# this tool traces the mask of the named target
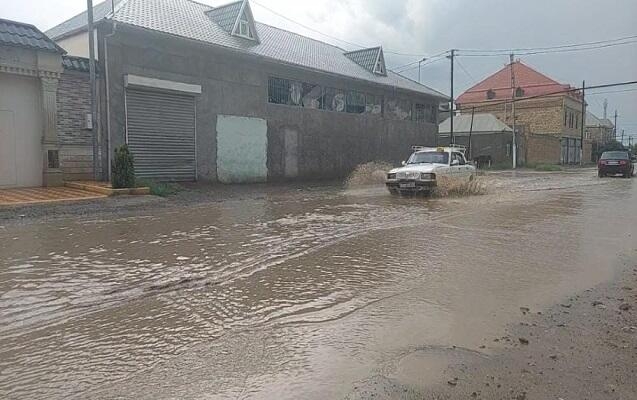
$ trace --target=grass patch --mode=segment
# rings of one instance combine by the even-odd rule
[[[559,165],[549,164],[538,164],[533,168],[537,171],[548,172],[562,171],[562,169]]]
[[[167,197],[173,195],[184,189],[179,184],[166,182],[160,182],[149,180],[136,180],[136,187],[149,187],[151,194],[156,196],[163,197]]]

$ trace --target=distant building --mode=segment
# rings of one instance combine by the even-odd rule
[[[110,1],[95,6],[99,65],[105,76],[101,81],[102,95],[103,153],[112,155],[114,148],[127,142],[135,157],[137,175],[143,178],[166,180],[204,180],[230,183],[303,178],[308,179],[331,178],[346,175],[359,164],[374,160],[401,161],[413,144],[434,144],[437,133],[437,110],[445,95],[386,69],[383,48],[377,47],[349,52],[338,47],[255,21],[248,1],[244,0],[217,7],[213,7],[189,0],[121,0],[112,9]],[[79,55],[89,46],[84,12],[47,32],[59,43]]]
[[[501,121],[491,114],[476,114],[472,117],[471,113],[467,114],[457,115],[454,119],[454,143],[467,146],[468,150],[467,155],[470,159],[477,162],[479,166],[490,166],[495,164],[502,165],[511,165],[512,161],[512,129]],[[447,119],[439,125],[439,144],[447,145],[450,141],[450,119]]]
[[[586,117],[585,134],[585,138],[597,143],[603,144],[608,142],[614,140],[614,124],[607,118],[600,119],[591,112],[587,112]]]
[[[516,101],[516,131],[519,137],[523,138],[526,145],[525,149],[518,148],[518,162],[535,163],[575,164],[580,162],[582,111],[582,102],[581,93],[569,85],[562,84],[542,74],[519,61],[515,61],[466,91],[456,100],[457,108],[464,114],[470,113],[473,108],[476,113],[491,113],[509,126],[513,126],[512,106],[511,99],[527,99],[523,101]],[[585,141],[584,148],[585,162],[591,161],[586,155],[591,154],[591,141]],[[512,90],[512,71],[516,87]]]

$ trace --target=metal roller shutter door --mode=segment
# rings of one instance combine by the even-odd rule
[[[195,97],[170,93],[147,91],[127,88],[126,93],[127,123],[127,137],[129,148],[134,155],[136,177],[158,180],[191,181],[196,180],[195,133]]]

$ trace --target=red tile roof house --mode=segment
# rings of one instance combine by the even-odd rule
[[[470,113],[474,107],[476,113],[491,113],[508,125],[513,126],[512,106],[511,101],[515,92],[516,102],[516,131],[518,135],[518,163],[530,165],[542,163],[558,164],[578,164],[580,160],[580,148],[582,116],[582,102],[581,93],[569,85],[560,83],[535,70],[518,60],[505,66],[500,70],[464,92],[456,101],[457,108],[462,113]],[[590,162],[590,140],[584,140],[584,162]],[[512,70],[516,88],[512,90]]]

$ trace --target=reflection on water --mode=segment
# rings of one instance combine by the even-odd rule
[[[380,349],[412,344],[423,336],[404,332],[446,332],[446,340],[462,340],[463,325],[453,315],[469,315],[508,301],[551,293],[566,276],[581,276],[582,285],[606,277],[602,272],[591,272],[591,262],[609,261],[609,256],[599,255],[594,244],[605,241],[599,222],[620,220],[611,210],[636,195],[629,183],[615,182],[582,190],[577,187],[590,184],[589,178],[562,178],[571,190],[515,196],[495,205],[492,194],[479,201],[465,199],[453,201],[391,198],[379,189],[341,192],[336,187],[325,197],[320,192],[292,191],[253,200],[237,200],[190,207],[147,216],[114,220],[70,221],[1,229],[0,271],[0,398],[49,398],[84,397],[123,384],[120,397],[169,397],[171,391],[190,382],[191,395],[214,393],[220,397],[240,395],[263,397],[282,393],[281,373],[291,381],[284,387],[290,396],[307,393],[312,377],[324,376],[330,363],[340,360],[343,370],[355,371],[363,364],[378,362],[377,356],[361,356],[363,349],[375,340]],[[375,339],[372,332],[394,317],[395,328],[406,324],[400,334],[385,333]],[[523,187],[541,188],[547,183],[531,176]],[[327,360],[323,345],[340,349]],[[324,324],[339,324],[335,330],[323,330]],[[614,245],[618,252],[628,244],[619,242]],[[591,223],[599,229],[591,236]]]

